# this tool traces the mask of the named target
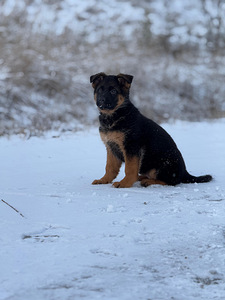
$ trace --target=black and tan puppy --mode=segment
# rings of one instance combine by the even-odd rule
[[[119,182],[113,182],[115,188],[124,188],[131,187],[136,181],[140,180],[142,186],[146,186],[154,184],[169,185],[176,185],[180,183],[197,183],[208,182],[212,179],[211,175],[200,176],[198,177],[193,176],[188,173],[182,156],[175,143],[168,133],[161,127],[151,120],[142,115],[134,105],[129,101],[129,92],[133,77],[132,75],[120,74],[116,76],[112,75],[108,76],[104,73],[99,73],[90,77],[90,81],[94,89],[94,97],[98,108],[100,112],[99,118],[100,124],[99,131],[107,150],[107,159],[105,175],[101,179],[93,181],[93,184],[105,184],[110,183],[115,179],[119,172],[122,162],[125,162],[125,177]]]

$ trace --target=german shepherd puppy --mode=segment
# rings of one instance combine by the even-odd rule
[[[212,181],[212,175],[206,175],[197,177],[189,174],[186,169],[185,163],[181,154],[172,138],[164,129],[154,122],[142,115],[129,99],[129,92],[133,76],[124,74],[119,74],[116,76],[103,73],[98,73],[90,77],[90,81],[94,90],[94,98],[100,113],[99,117],[100,125],[99,129],[101,138],[106,146],[107,152],[106,174],[100,179],[94,180],[92,184],[107,184],[112,182],[118,175],[122,162],[125,162],[125,177],[119,182],[114,182],[113,186],[117,188],[127,188],[132,186],[135,182],[139,180],[142,186],[146,187],[154,184],[169,185],[173,186],[182,183],[200,183]]]

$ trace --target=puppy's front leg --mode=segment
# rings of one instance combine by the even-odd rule
[[[101,179],[92,181],[92,184],[105,184],[110,183],[115,179],[119,172],[122,162],[122,161],[115,157],[109,147],[107,147],[107,157],[106,170],[105,174]]]
[[[119,182],[114,182],[113,185],[114,187],[119,188],[126,188],[130,187],[138,180],[139,162],[139,158],[136,156],[131,157],[127,156],[126,158],[125,156],[125,177]]]

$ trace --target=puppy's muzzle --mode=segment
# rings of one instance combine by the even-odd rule
[[[110,110],[114,109],[116,105],[116,101],[112,99],[111,98],[108,94],[109,93],[105,93],[103,94],[98,96],[97,99],[97,106],[101,109],[106,109]]]

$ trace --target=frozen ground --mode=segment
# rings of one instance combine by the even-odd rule
[[[171,187],[154,186],[146,188],[140,187],[138,183],[131,189],[113,189],[111,185],[99,186],[92,186],[91,181],[103,175],[106,154],[96,129],[55,138],[34,138],[23,140],[16,137],[0,139],[1,170],[0,175],[0,197],[19,211],[24,217],[0,200],[0,300],[61,299],[114,299],[125,300],[129,299],[158,300],[225,299],[225,181],[225,119],[209,123],[178,123],[164,126],[174,138],[183,154],[190,172],[196,175],[211,173],[215,179],[211,183],[182,185]]]

